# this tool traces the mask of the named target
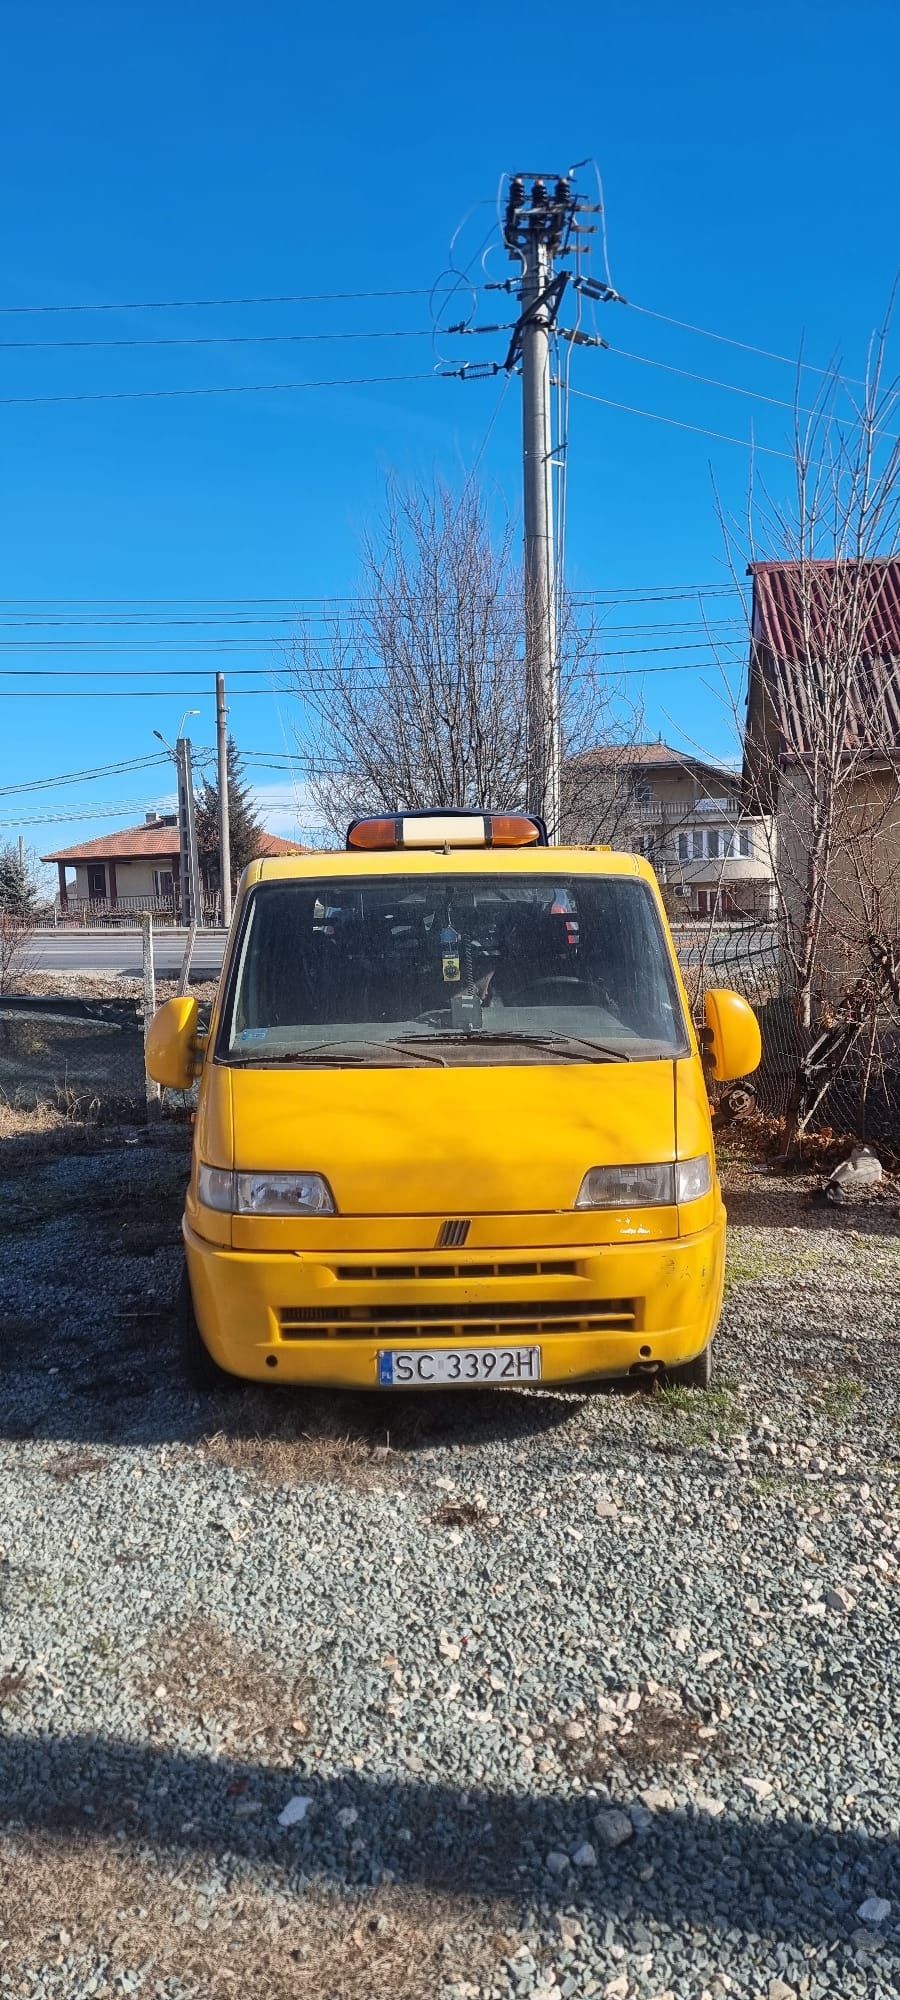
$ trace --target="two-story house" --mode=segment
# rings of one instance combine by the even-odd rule
[[[675,916],[770,922],[774,914],[773,824],[768,817],[747,811],[740,772],[675,750],[661,739],[655,742],[597,747],[568,760],[564,772],[564,830],[566,838],[601,841],[642,853],[649,859],[666,891]]]

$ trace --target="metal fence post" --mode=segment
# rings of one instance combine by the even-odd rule
[[[142,932],[144,1042],[145,1053],[153,1016],[156,1010],[156,996],[153,945],[153,914],[145,913],[141,918]],[[152,1122],[161,1115],[161,1090],[159,1085],[151,1079],[145,1068],[146,1100],[146,1114],[148,1123]]]

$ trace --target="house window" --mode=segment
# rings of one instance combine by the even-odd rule
[[[709,829],[707,832],[707,857],[711,860],[720,859],[720,834],[718,829]]]
[[[691,836],[692,842],[692,858],[695,860],[702,860],[704,851],[704,836],[703,829],[694,829]]]
[[[107,893],[105,864],[89,864],[87,870],[88,896],[92,899],[105,899]]]
[[[751,842],[749,829],[741,828],[739,834],[739,852],[742,858],[749,858],[751,853]]]
[[[648,781],[632,779],[629,784],[629,793],[632,803],[639,805],[648,805],[651,801],[651,789]]]
[[[689,857],[689,845],[687,832],[678,832],[678,855],[680,860],[687,861]]]
[[[171,870],[154,870],[154,879],[155,896],[158,901],[172,901],[174,893],[174,878]]]

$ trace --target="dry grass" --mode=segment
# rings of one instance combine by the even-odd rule
[[[354,1491],[371,1491],[395,1479],[402,1461],[387,1444],[376,1442],[331,1425],[325,1415],[318,1426],[298,1433],[295,1417],[273,1410],[273,1418],[264,1435],[236,1436],[221,1432],[206,1439],[203,1450],[210,1463],[246,1475],[266,1487],[294,1487],[315,1484],[338,1485]]]
[[[269,1658],[245,1645],[211,1619],[197,1618],[159,1632],[151,1671],[143,1676],[137,1688],[149,1706],[148,1729],[151,1741],[158,1743],[166,1738],[170,1722],[181,1728],[187,1719],[215,1729],[220,1752],[237,1759],[264,1754],[268,1763],[292,1764],[299,1744],[310,1735],[307,1711],[312,1685],[307,1674],[290,1674],[274,1645]]]
[[[142,975],[62,972],[57,970],[52,972],[27,971],[16,977],[15,994],[52,998],[116,999],[129,998],[143,1001],[143,980]],[[216,996],[217,981],[191,981],[191,995],[201,1001],[210,1001]],[[157,1004],[173,996],[177,990],[177,980],[157,980]]]
[[[453,1977],[484,1978],[516,1941],[502,1930],[503,1908],[421,1890],[390,1887],[342,1893],[304,1884],[297,1890],[283,1869],[267,1867],[267,1887],[290,1898],[276,1904],[248,1873],[236,1878],[217,1896],[205,1895],[203,1863],[178,1859],[139,1862],[125,1845],[43,1835],[24,1837],[0,1850],[0,1903],[3,1909],[4,1963],[19,1989],[68,1961],[66,1990],[55,1975],[53,1991],[74,1990],[98,1974],[97,2000],[109,2000],[117,1973],[144,1968],[146,1990],[165,1980],[177,1981],[179,1992],[206,2000],[400,2000],[437,2000],[443,1983]]]
[[[17,1104],[4,1095],[0,1095],[0,1140],[34,1138],[70,1129],[73,1122],[65,1106],[56,1101],[44,1100],[34,1106],[25,1106]]]

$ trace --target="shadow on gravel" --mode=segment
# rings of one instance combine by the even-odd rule
[[[311,1875],[324,1883],[362,1886],[379,1881],[385,1868],[399,1884],[467,1896],[488,1894],[547,1906],[590,1907],[603,1914],[645,1915],[658,1923],[766,1933],[812,1945],[852,1932],[859,1902],[872,1893],[896,1901],[900,1895],[900,1855],[895,1841],[815,1828],[800,1819],[767,1815],[757,1820],[660,1810],[640,1836],[610,1853],[600,1851],[596,1868],[570,1868],[555,1882],[545,1869],[548,1850],[572,1853],[592,1832],[588,1802],[563,1797],[474,1792],[408,1778],[397,1784],[354,1775],[330,1781],[181,1752],[144,1749],[126,1741],[78,1735],[57,1741],[8,1740],[3,1756],[5,1831],[47,1831],[98,1840],[115,1834],[143,1847],[240,1857],[261,1870],[285,1868],[306,1886]],[[313,1802],[303,1824],[280,1830],[276,1817],[292,1792],[308,1794]],[[351,1833],[342,1831],[338,1814],[349,1807],[357,1813]]]
[[[17,1374],[17,1409],[7,1395],[0,1407],[0,1439],[47,1441],[74,1445],[197,1444],[209,1439],[285,1444],[338,1436],[373,1452],[386,1447],[402,1457],[449,1443],[462,1449],[541,1436],[573,1421],[584,1399],[575,1392],[496,1390],[382,1394],[319,1389],[240,1389],[224,1394],[199,1395],[185,1387],[171,1345],[168,1314],[135,1315],[140,1325],[123,1326],[114,1354],[105,1341],[94,1352],[83,1330],[68,1357],[64,1338],[45,1343],[42,1329],[27,1320],[7,1321],[1,1328],[0,1379]],[[42,1361],[56,1370],[52,1386],[42,1376]]]
[[[885,1200],[855,1201],[838,1206],[822,1198],[817,1185],[811,1189],[808,1178],[799,1176],[795,1185],[781,1177],[769,1177],[762,1171],[752,1188],[725,1187],[725,1198],[729,1224],[733,1226],[780,1229],[786,1226],[807,1228],[812,1232],[839,1228],[900,1243],[900,1222],[896,1213],[897,1203],[896,1192]]]

